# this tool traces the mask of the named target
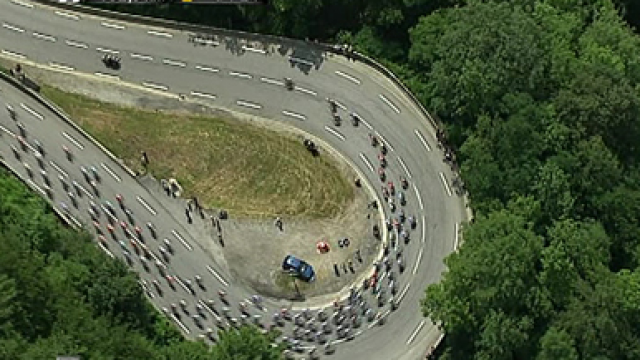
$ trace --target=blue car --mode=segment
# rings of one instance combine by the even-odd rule
[[[303,260],[299,259],[292,255],[287,255],[284,260],[282,266],[283,270],[287,271],[294,274],[299,278],[304,281],[309,282],[313,282],[315,279],[315,273],[312,266]]]

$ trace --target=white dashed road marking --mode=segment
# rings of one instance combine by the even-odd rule
[[[222,278],[211,266],[207,265],[207,270],[215,277],[225,286],[229,286],[229,283]]]
[[[237,105],[250,108],[257,109],[261,109],[262,107],[261,105],[245,101],[241,100],[237,100],[236,103]]]
[[[110,23],[104,22],[102,22],[101,25],[105,27],[114,29],[121,30],[125,29],[125,26],[124,26],[117,24]]]
[[[84,148],[84,146],[74,138],[67,133],[63,131],[62,133],[63,137],[64,137],[71,142],[77,147],[81,150],[85,149]]]
[[[304,64],[309,66],[313,66],[316,65],[312,62],[308,60],[295,57],[290,56],[289,59],[292,62]]]
[[[345,136],[340,133],[332,128],[328,126],[325,126],[325,130],[327,131],[338,138],[343,141],[345,141]]]
[[[413,276],[414,275],[416,274],[420,264],[423,253],[423,247],[421,247],[417,257],[416,264],[415,262],[414,268],[412,272]]]
[[[400,111],[398,107],[394,104],[387,98],[384,95],[380,94],[379,96],[382,101],[384,102],[390,107],[398,114],[400,114]]]
[[[181,67],[186,67],[186,64],[183,62],[166,59],[164,59],[163,62],[164,64],[172,66]]]
[[[422,216],[421,236],[421,242],[424,243],[425,243],[426,239],[426,220],[425,216]]]
[[[398,302],[402,301],[402,300],[408,291],[410,287],[411,283],[408,283],[400,294],[397,299]]]
[[[121,182],[121,180],[119,176],[115,174],[115,172],[109,168],[106,164],[102,163],[101,162],[101,167],[114,178],[117,182]]]
[[[172,230],[172,234],[180,241],[187,250],[191,251],[193,250],[189,243],[175,230]]]
[[[242,73],[232,71],[228,73],[230,76],[239,77],[237,78],[251,79],[252,77],[250,74]]]
[[[66,13],[59,11],[55,11],[55,14],[68,19],[77,21],[81,18],[79,16],[72,14]]]
[[[68,174],[59,166],[54,162],[53,161],[49,161],[49,164],[57,171],[62,175],[65,177],[68,177]]]
[[[362,84],[361,83],[361,81],[353,76],[343,72],[339,71],[335,71],[336,74],[358,85]]]
[[[439,175],[442,183],[445,188],[446,191],[449,197],[450,196],[451,198],[452,194],[452,193],[448,183],[443,173],[441,172],[440,171]]]
[[[88,45],[83,43],[73,41],[69,40],[66,40],[65,43],[69,46],[85,49],[89,48],[88,47]]]
[[[297,87],[293,88],[297,91],[308,94],[309,95],[313,96],[317,96],[317,93],[314,91],[307,89],[295,86]]]
[[[301,120],[305,120],[306,118],[304,115],[292,112],[287,110],[283,110],[282,113],[287,116],[288,116]]]
[[[158,36],[168,38],[172,38],[173,36],[173,35],[169,33],[154,31],[155,30],[150,30],[146,32],[150,35]]]
[[[361,159],[369,169],[371,172],[375,172],[374,168],[371,163],[366,156],[362,153],[360,153],[359,156]]]
[[[420,193],[418,189],[414,184],[413,186],[416,197],[421,210],[424,210],[424,208],[422,200]]]
[[[99,48],[96,48],[97,51],[107,53],[116,55],[119,54],[119,51],[115,50],[98,47]],[[133,58],[135,54],[131,54],[131,55]]]
[[[377,131],[375,132],[377,136],[391,151],[395,151],[395,150],[387,140]]]
[[[254,47],[243,46],[242,49],[246,51],[254,52],[255,53],[266,54],[266,51],[262,49],[252,48]]]
[[[218,73],[219,71],[219,69],[217,69],[209,67],[197,65],[196,64],[195,68],[202,71],[206,71],[214,73]]]
[[[347,107],[343,104],[337,101],[338,100],[333,100],[336,105],[341,109],[345,111],[347,110]]]
[[[212,94],[204,93],[196,91],[192,91],[191,90],[190,95],[207,99],[214,100],[216,99],[216,96]]]
[[[44,116],[38,113],[34,110],[29,107],[23,103],[20,104],[20,105],[22,109],[23,109],[30,114],[35,117],[39,119],[39,120],[43,120],[44,118]]]
[[[26,59],[26,56],[18,53],[6,50],[2,50],[1,52],[6,55],[9,56],[20,59]]]
[[[459,246],[459,225],[460,224],[456,223],[454,229],[455,233],[454,244],[454,251],[457,251]]]
[[[271,84],[273,85],[284,86],[284,83],[281,81],[280,81],[273,79],[263,77],[262,76],[260,80],[265,83]]]
[[[25,30],[21,28],[5,23],[3,23],[2,27],[16,32],[23,33],[25,32]]]
[[[153,57],[146,55],[139,54],[133,53],[129,55],[131,56],[129,57],[145,61],[153,61]]]
[[[149,212],[155,216],[157,214],[156,210],[151,207],[146,201],[139,196],[136,196],[137,201],[146,208]]]
[[[409,338],[406,343],[408,345],[412,343],[413,342],[420,331],[424,326],[425,324],[425,320],[422,320],[414,331]]]
[[[49,62],[49,66],[60,70],[70,71],[74,71],[76,69],[71,66],[62,64],[60,64],[51,62],[50,64]]]
[[[167,91],[168,89],[168,87],[164,85],[148,82],[143,82],[142,85],[146,87],[154,89],[163,91]]]
[[[427,151],[431,151],[431,148],[427,142],[422,134],[417,130],[414,131],[416,135],[419,139],[420,141]]]
[[[354,112],[354,113],[358,118],[369,130],[373,130],[373,127],[364,119],[358,114]]]
[[[410,180],[412,177],[411,172],[409,170],[401,157],[398,157],[398,160],[401,166],[407,175]]]
[[[56,38],[52,36],[35,32],[32,35],[36,38],[52,42],[56,42]]]
[[[8,134],[12,136],[15,136],[15,134],[11,131],[4,127],[5,126],[0,125],[0,130],[1,130]]]

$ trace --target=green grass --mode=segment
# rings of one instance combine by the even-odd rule
[[[235,119],[215,118],[183,113],[162,113],[113,105],[82,96],[65,92],[45,85],[42,90],[43,94],[63,109],[82,127],[135,170],[141,170],[140,159],[142,151],[146,151],[150,160],[149,171],[157,178],[177,178],[183,187],[187,196],[198,196],[201,202],[211,207],[225,208],[235,216],[271,216],[282,215],[312,218],[330,217],[339,213],[354,199],[354,189],[329,156],[312,157],[298,139]]]

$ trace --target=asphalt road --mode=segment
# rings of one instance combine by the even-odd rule
[[[185,95],[190,99],[210,102],[214,105],[285,122],[321,138],[353,162],[377,190],[382,186],[377,174],[377,149],[370,145],[368,133],[379,134],[389,146],[387,177],[399,186],[400,175],[410,180],[404,212],[416,215],[418,226],[411,233],[411,242],[390,254],[393,259],[400,250],[407,268],[402,274],[396,268],[398,293],[394,298],[400,306],[386,317],[383,326],[362,317],[363,325],[348,327],[350,341],[332,340],[336,351],[330,358],[416,359],[424,356],[427,349],[440,335],[430,321],[419,316],[419,302],[427,285],[439,280],[444,269],[443,259],[459,242],[457,230],[466,217],[463,202],[453,191],[450,172],[436,143],[434,132],[417,108],[392,82],[368,67],[336,56],[326,57],[309,47],[271,49],[271,54],[249,49],[240,54],[234,51],[244,45],[237,39],[220,39],[220,46],[196,46],[189,41],[189,34],[163,29],[156,29],[61,11],[33,3],[0,2],[0,56],[27,63],[33,62],[63,71],[89,73],[102,78],[133,83],[159,91]],[[162,259],[159,250],[163,238],[169,238],[176,253],[161,265],[166,273],[179,276],[175,291],[170,289],[152,259],[148,271],[144,270],[138,257],[134,255],[133,267],[148,284],[154,305],[168,308],[184,299],[193,314],[197,300],[214,300],[218,316],[205,309],[204,329],[221,325],[234,321],[225,318],[217,291],[225,290],[230,300],[230,318],[242,320],[237,303],[250,297],[251,291],[235,285],[223,263],[210,258],[199,248],[182,214],[167,212],[162,196],[147,190],[74,129],[12,87],[2,85],[2,100],[16,108],[18,121],[25,125],[27,143],[38,139],[45,149],[45,167],[50,179],[54,206],[64,202],[77,220],[93,228],[87,209],[91,200],[99,205],[107,200],[113,204],[118,221],[127,221],[114,196],[121,193],[143,231],[143,238],[153,256]],[[42,189],[44,183],[33,150],[22,151],[14,135],[19,134],[18,126],[5,110],[0,110],[0,153],[20,175],[27,176],[25,162],[34,170],[33,183]],[[100,174],[99,195],[77,197],[80,203],[75,210],[58,177],[60,172],[70,185],[74,178],[89,193],[92,187],[84,179],[79,166],[95,166]],[[105,210],[98,219],[111,255],[123,258],[120,244],[109,237]],[[250,306],[250,316],[261,314],[260,323],[268,326],[272,321],[272,314],[284,305],[267,301],[267,312]],[[105,52],[117,52],[122,58],[122,69],[116,72],[106,69],[100,61]],[[326,97],[337,100],[346,110],[338,110],[344,120],[340,127],[333,126]],[[206,332],[195,325],[193,320],[182,314],[178,325],[192,337]],[[193,296],[181,285],[201,275],[207,289],[196,289]],[[136,252],[117,223],[114,230],[118,240],[122,239],[129,253]],[[348,115],[353,110],[366,122],[357,127],[350,126]],[[284,77],[291,77],[297,85],[295,91],[287,91],[281,82]],[[156,226],[159,240],[152,239],[145,225],[149,221]],[[61,145],[67,145],[74,153],[73,162],[67,160]],[[162,296],[150,285],[154,279],[161,283]],[[386,314],[389,306],[371,306],[374,311]],[[340,339],[334,325],[327,339]],[[285,321],[285,334],[289,334],[294,325]],[[19,150],[21,160],[12,153],[11,144]],[[364,299],[370,304],[376,301],[368,294]],[[317,342],[300,341],[307,348]],[[154,210],[149,210],[137,197]],[[384,211],[393,216],[388,207]]]

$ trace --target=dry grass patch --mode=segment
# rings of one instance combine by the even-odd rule
[[[297,139],[235,119],[215,118],[183,113],[160,113],[110,104],[45,86],[42,93],[61,107],[81,126],[134,169],[140,170],[141,151],[146,151],[150,161],[149,171],[157,178],[177,178],[189,196],[195,195],[208,206],[228,209],[235,215],[265,216],[286,215],[297,215],[314,218],[327,217],[339,214],[354,199],[353,187],[329,156],[312,157]]]

